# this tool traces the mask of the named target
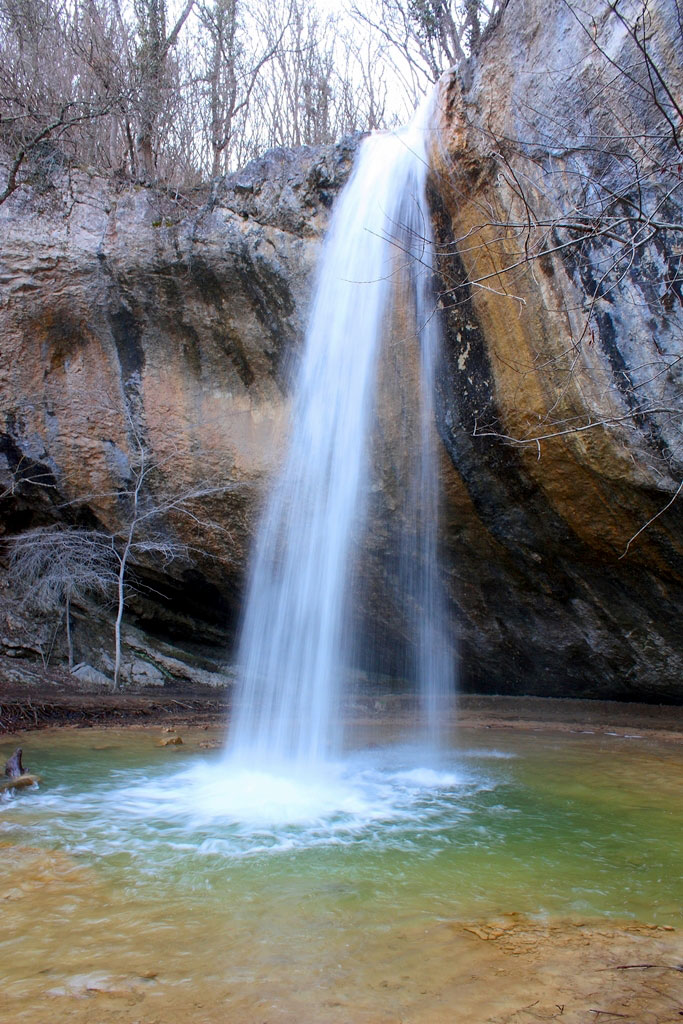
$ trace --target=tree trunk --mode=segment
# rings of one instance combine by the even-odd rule
[[[113,683],[114,690],[118,688],[121,662],[121,626],[124,607],[124,588],[125,560],[128,550],[128,545],[120,561],[120,566],[117,585],[118,597],[117,614],[115,624],[115,661]]]
[[[71,626],[70,603],[70,595],[67,595],[66,600],[65,618],[66,620],[66,631],[69,671],[72,671],[74,663],[73,652],[73,646]]]
[[[137,483],[134,495],[134,510],[133,517],[124,549],[119,558],[119,569],[117,587],[118,596],[117,613],[115,624],[115,660],[113,686],[114,690],[118,688],[121,663],[121,629],[125,598],[125,575],[128,557],[130,552],[137,523],[138,495],[143,478],[142,474]]]

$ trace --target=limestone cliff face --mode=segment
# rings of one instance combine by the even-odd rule
[[[511,0],[469,69],[443,78],[438,94],[433,187],[447,344],[440,380],[440,432],[457,473],[451,478],[448,507],[450,548],[457,551],[454,587],[462,627],[464,671],[472,686],[544,693],[680,700],[681,668],[681,541],[683,296],[681,289],[683,186],[680,161],[682,24],[674,2],[623,5],[623,19],[601,3],[576,5],[557,0],[538,6]]]
[[[174,198],[149,188],[114,185],[82,171],[42,188],[24,188],[0,209],[0,395],[0,484],[4,532],[12,533],[49,522],[83,523],[116,532],[126,520],[117,492],[127,484],[140,442],[156,467],[152,487],[160,498],[207,485],[228,486],[208,511],[217,528],[190,531],[191,521],[177,518],[167,524],[169,539],[208,552],[166,565],[156,556],[136,558],[134,567],[149,597],[131,602],[139,622],[154,631],[181,640],[214,641],[221,659],[227,652],[226,632],[237,613],[248,546],[264,485],[283,448],[289,372],[297,357],[318,249],[332,200],[350,170],[353,145],[310,150],[274,151],[206,191]],[[77,630],[77,656],[98,661],[83,630]]]

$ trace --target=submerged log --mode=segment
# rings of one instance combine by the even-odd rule
[[[11,789],[18,789],[30,787],[40,782],[40,776],[27,773],[19,776],[9,778],[0,782],[0,794]]]

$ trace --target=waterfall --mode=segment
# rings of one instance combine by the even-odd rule
[[[372,472],[371,439],[378,388],[378,372],[396,283],[407,285],[414,321],[410,332],[420,364],[417,411],[413,413],[411,446],[415,451],[400,510],[400,585],[413,638],[413,668],[422,688],[427,730],[436,743],[443,709],[441,701],[452,689],[452,670],[437,570],[436,535],[438,496],[434,429],[433,386],[439,336],[432,280],[433,245],[426,196],[425,112],[419,113],[411,124],[398,132],[373,134],[363,141],[350,179],[336,203],[324,244],[293,402],[292,424],[288,451],[265,508],[255,544],[238,651],[237,696],[227,748],[228,756],[251,764],[316,763],[331,755],[340,744],[339,700],[346,659],[353,568],[369,512]]]

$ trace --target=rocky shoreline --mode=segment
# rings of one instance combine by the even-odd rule
[[[50,681],[30,688],[0,684],[0,736],[53,727],[83,728],[132,726],[143,727],[161,726],[188,727],[220,726],[228,719],[231,705],[230,689],[191,687],[155,687],[135,692],[124,690],[117,692],[81,688],[68,678],[57,681],[53,674]],[[635,734],[645,734],[650,738],[675,739],[683,736],[683,706],[563,698],[466,694],[458,697],[456,714],[459,727],[599,733],[631,737]],[[344,709],[345,718],[357,724],[381,720],[411,721],[415,710],[414,695],[406,693],[376,693],[368,690],[348,700]]]

